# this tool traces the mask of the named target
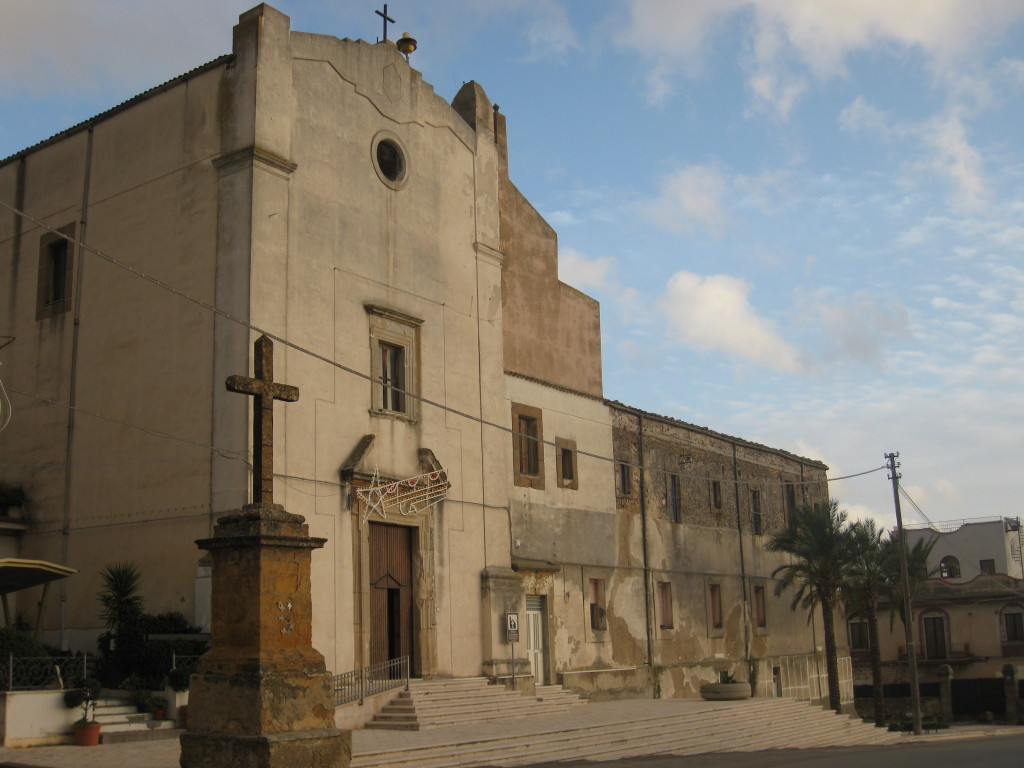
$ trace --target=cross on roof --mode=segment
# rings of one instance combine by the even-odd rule
[[[261,335],[254,343],[254,378],[233,374],[226,379],[226,388],[230,391],[249,395],[255,398],[253,413],[253,504],[273,504],[273,403],[275,399],[290,402],[298,401],[299,391],[297,387],[273,382],[273,344],[266,335]]]
[[[375,14],[382,17],[383,29],[383,41],[388,41],[388,23],[396,24],[396,21],[388,15],[388,4],[383,4],[383,11],[379,10],[375,10]]]

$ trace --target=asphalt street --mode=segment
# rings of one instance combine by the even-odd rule
[[[1017,736],[996,736],[891,746],[787,750],[772,750],[759,752],[723,753],[688,756],[657,756],[597,762],[586,761],[537,764],[528,768],[789,768],[795,766],[806,766],[810,768],[952,768],[1021,768],[1024,764],[1024,734]]]

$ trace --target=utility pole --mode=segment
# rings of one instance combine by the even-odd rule
[[[894,502],[897,526],[903,600],[904,627],[910,675],[910,682],[913,714],[913,729],[915,735],[922,735],[922,721],[916,652],[912,628],[913,619],[907,557],[907,543],[902,520],[899,492],[899,479],[901,475],[897,473],[899,452],[885,454],[889,470],[889,478],[892,482]]]

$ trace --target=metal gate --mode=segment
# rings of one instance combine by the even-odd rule
[[[370,664],[377,664],[405,656],[415,659],[413,652],[413,626],[412,528],[378,523],[370,523],[369,535],[370,573]]]
[[[979,679],[951,680],[951,692],[953,711],[954,716],[977,716],[984,712],[991,712],[997,715],[1005,714],[1006,709],[1005,694],[1005,686],[1003,678],[983,678]]]

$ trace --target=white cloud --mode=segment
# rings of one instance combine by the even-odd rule
[[[665,179],[659,196],[652,206],[652,212],[656,221],[670,231],[681,233],[692,229],[694,225],[701,225],[714,235],[721,235],[726,222],[722,199],[727,191],[728,180],[724,173],[713,167],[704,165],[694,165],[680,170]]]
[[[891,130],[887,116],[880,110],[865,100],[863,96],[859,96],[840,112],[838,120],[841,129],[853,133],[862,132],[883,135],[889,134]]]
[[[716,31],[735,16],[748,21],[748,83],[757,105],[785,119],[809,84],[804,72],[820,81],[846,76],[846,62],[854,53],[883,48],[922,52],[937,82],[944,82],[951,91],[978,99],[977,81],[974,88],[965,90],[964,66],[1012,23],[1024,17],[1024,6],[1016,0],[989,0],[983,4],[973,0],[845,0],[836,3],[817,0],[691,0],[685,3],[672,0],[631,0],[629,22],[618,37],[620,44],[634,48],[649,58],[672,62],[677,69],[692,77],[702,72],[702,60]],[[662,94],[670,88],[667,72],[662,72],[656,83]],[[1015,71],[1012,61],[1003,70]]]
[[[581,48],[577,35],[570,22],[569,16],[564,7],[553,0],[532,0],[527,6],[533,15],[527,23],[525,33],[529,46],[528,60],[537,61],[549,58],[564,59],[567,54]]]
[[[954,185],[958,202],[967,210],[979,210],[988,192],[983,176],[981,156],[967,139],[965,126],[960,118],[954,114],[945,117],[932,120],[923,130],[924,141],[934,153],[930,160],[932,168],[938,173],[947,177]]]
[[[802,367],[798,352],[782,338],[771,321],[759,316],[749,301],[752,285],[729,275],[701,276],[681,270],[670,278],[658,306],[667,318],[669,333],[676,342],[699,349],[722,351],[735,359],[790,373],[799,373]]]
[[[865,294],[855,295],[852,299],[840,300],[826,291],[812,298],[810,315],[813,323],[821,328],[824,337],[822,346],[826,360],[853,360],[863,364],[872,365],[879,362],[884,345],[891,337],[906,336],[909,332],[909,314],[902,304],[894,300],[887,302]]]
[[[968,139],[966,126],[962,117],[964,110],[957,106],[944,114],[922,122],[896,121],[871,104],[861,95],[839,112],[838,123],[843,130],[853,133],[868,133],[887,138],[910,138],[918,143],[919,160],[910,167],[921,169],[944,178],[952,184],[955,202],[965,210],[979,210],[987,195],[987,185],[984,177],[982,157]]]
[[[1024,60],[1018,59],[1004,59],[999,62],[999,68],[1002,74],[1013,83],[1019,86],[1024,85]]]
[[[558,267],[559,279],[563,282],[582,290],[603,289],[609,287],[608,282],[609,273],[615,262],[609,257],[591,258],[573,248],[561,247],[558,254]]]
[[[0,78],[0,97],[31,96],[57,94],[77,98],[90,97],[112,86],[128,97],[127,89],[144,90],[231,50],[231,28],[249,5],[233,0],[151,0],[141,3],[131,0],[105,0],[99,3],[70,3],[59,0],[15,0],[5,6],[6,23],[0,25],[0,70],[19,75]]]
[[[572,226],[580,224],[580,220],[572,211],[564,210],[556,210],[545,214],[546,220],[555,227]]]

